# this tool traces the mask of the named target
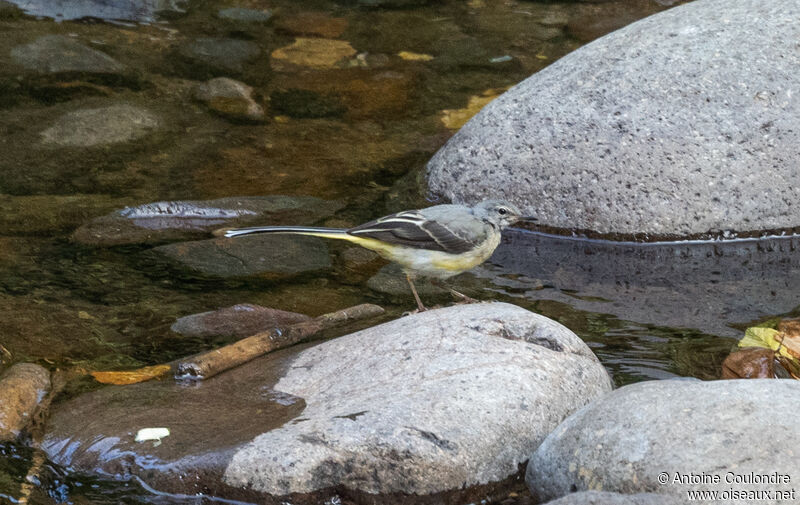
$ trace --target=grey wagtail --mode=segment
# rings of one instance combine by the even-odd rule
[[[473,207],[449,204],[438,205],[418,210],[409,210],[389,215],[349,229],[293,226],[270,226],[220,230],[216,233],[231,237],[259,233],[282,233],[308,235],[349,241],[376,252],[383,257],[402,266],[420,311],[425,310],[412,280],[419,275],[440,279],[444,279],[473,268],[488,259],[499,244],[502,230],[520,220],[535,220],[535,218],[522,216],[518,209],[509,203],[498,200],[486,200]],[[467,297],[451,289],[451,293],[463,298]]]

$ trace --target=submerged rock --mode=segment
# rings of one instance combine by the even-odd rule
[[[295,323],[310,320],[310,316],[249,304],[238,304],[233,306],[217,310],[181,317],[171,326],[171,330],[184,336],[191,337],[245,337],[261,332],[278,328],[283,328]]]
[[[244,70],[244,66],[257,58],[262,50],[254,42],[236,39],[220,38],[199,38],[182,46],[179,50],[179,54],[194,64],[202,66],[209,72],[216,75],[228,73],[240,73]]]
[[[682,5],[639,21],[566,55],[496,99],[469,121],[428,163],[430,189],[458,202],[474,202],[490,196],[508,199],[539,218],[541,224],[557,228],[590,230],[605,234],[695,235],[800,228],[800,218],[792,203],[800,199],[800,174],[792,161],[800,157],[800,101],[792,99],[790,91],[800,86],[800,55],[793,44],[800,36],[800,4],[792,0],[758,1],[701,0]],[[745,69],[741,64],[744,53],[750,63]]]
[[[11,56],[14,62],[29,70],[44,74],[63,73],[115,74],[125,71],[125,66],[119,63],[107,54],[85,46],[71,38],[59,35],[45,35],[38,38],[31,43],[15,47],[11,51]]]
[[[98,147],[127,142],[140,139],[159,129],[162,125],[161,119],[151,111],[132,105],[123,103],[100,108],[79,110],[65,114],[59,118],[48,128],[41,132],[41,140],[44,145],[63,147]]]
[[[792,489],[792,483],[752,482],[751,475],[786,474],[792,482],[800,463],[800,454],[790,442],[800,437],[800,426],[796,421],[796,406],[800,400],[800,382],[792,380],[754,379],[703,382],[696,380],[670,380],[645,382],[623,387],[601,398],[572,415],[550,434],[532,455],[527,469],[526,480],[533,494],[540,500],[552,499],[577,490],[599,489],[624,493],[637,493],[658,490],[685,502],[687,489],[727,491],[732,488],[742,492],[784,491]],[[680,476],[709,475],[700,485],[680,481]],[[727,480],[739,476],[751,480],[737,483]],[[776,504],[782,501],[773,499],[763,502]]]
[[[274,50],[271,55],[272,69],[279,71],[290,71],[298,68],[327,69],[335,67],[356,54],[356,50],[346,41],[328,39],[299,37],[290,45]]]
[[[279,195],[258,197],[230,197],[204,201],[170,201],[150,203],[123,209],[93,220],[76,230],[72,238],[81,243],[98,246],[111,246],[127,244],[152,244],[201,237],[218,228],[251,225],[271,225],[312,224],[333,214],[342,207],[342,203],[310,197],[294,197]]]
[[[174,243],[153,248],[154,253],[167,257],[179,266],[203,275],[225,278],[255,276],[270,278],[285,278],[327,269],[331,267],[331,260],[325,240],[314,237],[280,234],[266,234],[229,238],[220,238],[208,240]]]
[[[166,381],[102,389],[60,404],[52,414],[43,447],[54,462],[82,471],[99,472],[122,478],[136,476],[159,491],[196,494],[274,504],[285,502],[308,504],[340,499],[356,503],[461,502],[490,495],[494,485],[518,474],[518,465],[565,416],[611,388],[608,375],[586,345],[563,325],[508,304],[479,304],[431,311],[394,321],[305,349],[287,349],[245,364],[190,389]],[[171,434],[158,445],[134,442],[134,434],[143,427],[168,427]],[[225,405],[224,409],[209,409],[208,405]]]
[[[196,99],[204,103],[212,110],[222,115],[235,119],[250,121],[262,121],[265,117],[264,108],[253,99],[254,88],[240,82],[229,78],[222,77],[212,79],[195,87],[194,95]]]
[[[13,440],[33,421],[33,417],[38,406],[50,389],[50,375],[48,371],[39,365],[28,363],[20,363],[11,367],[0,379],[0,441]]]
[[[87,220],[128,202],[123,199],[117,199],[104,195],[78,195],[34,195],[22,196],[0,195],[0,227],[4,235],[42,235],[60,232],[70,231]]]
[[[319,12],[302,12],[297,14],[288,16],[284,16],[277,20],[276,28],[281,31],[294,35],[309,36],[314,36],[326,38],[337,38],[344,32],[348,25],[348,20],[343,17],[331,17],[325,13]]]
[[[272,110],[276,113],[296,118],[311,118],[340,117],[346,112],[346,108],[337,96],[317,93],[313,91],[300,89],[289,89],[287,90],[275,90],[270,96],[270,103]]]
[[[272,12],[267,10],[260,10],[235,7],[220,9],[216,15],[221,19],[235,22],[252,23],[264,23],[272,18]]]

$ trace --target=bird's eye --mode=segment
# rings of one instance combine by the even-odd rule
[[[501,215],[504,215],[508,213],[508,210],[506,208],[502,208],[502,207],[498,209],[498,213]]]

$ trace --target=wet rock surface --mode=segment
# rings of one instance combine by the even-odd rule
[[[10,53],[13,61],[25,69],[44,74],[65,73],[114,74],[125,72],[125,67],[110,56],[100,51],[88,47],[68,37],[59,35],[44,35],[27,44],[13,48]]]
[[[233,452],[259,434],[292,421],[303,411],[303,400],[272,390],[297,351],[293,349],[274,353],[243,365],[193,387],[176,384],[171,378],[134,385],[106,387],[62,404],[51,413],[42,447],[54,462],[85,471],[127,479],[135,474],[159,491],[192,494],[198,493],[253,498],[230,488],[221,481],[221,476]],[[141,428],[166,427],[171,433],[157,445],[152,442],[135,443],[135,436]]]
[[[428,165],[431,190],[458,201],[473,202],[489,196],[508,198],[548,226],[609,234],[681,236],[732,231],[743,232],[797,228],[800,224],[791,202],[800,197],[798,175],[791,161],[800,155],[797,124],[798,103],[786,94],[798,85],[799,56],[791,44],[800,34],[796,19],[800,12],[797,2],[786,0],[765,3],[751,0],[731,4],[722,0],[706,0],[675,7],[624,28],[575,51],[514,87],[482,110],[439,151]],[[740,66],[742,50],[756,63],[745,70]],[[680,68],[681,72],[663,72],[664,68]],[[751,23],[754,16],[761,20],[757,28]]]
[[[561,419],[593,398],[610,390],[608,375],[585,344],[561,324],[507,304],[480,304],[439,310],[411,316],[307,348],[294,348],[271,354],[192,387],[177,386],[171,380],[102,389],[60,404],[52,414],[43,447],[54,462],[84,471],[101,472],[119,477],[137,476],[159,491],[253,500],[265,503],[320,503],[327,499],[349,499],[357,503],[374,503],[376,493],[388,493],[380,503],[405,503],[412,492],[416,503],[470,494],[461,487],[489,484],[517,474],[519,464]],[[141,427],[169,427],[171,433],[159,444],[134,442],[134,436]]]
[[[162,127],[162,120],[154,113],[146,109],[129,104],[122,103],[100,108],[79,110],[68,113],[55,120],[52,125],[41,132],[42,145],[60,147],[100,147],[139,140]]]
[[[14,440],[32,421],[37,407],[50,389],[50,373],[39,365],[28,363],[20,363],[13,366],[0,376],[0,441]]]
[[[310,316],[249,304],[238,304],[233,306],[217,310],[181,317],[171,326],[171,330],[184,336],[197,337],[233,336],[238,337],[244,337],[277,328],[283,328],[295,323],[310,320]]]
[[[796,439],[799,430],[795,418],[795,405],[800,399],[800,383],[793,380],[755,379],[702,382],[695,380],[652,381],[622,387],[590,404],[568,418],[546,438],[531,457],[525,478],[534,496],[542,500],[556,498],[576,490],[600,489],[624,493],[660,492],[686,502],[686,491],[690,489],[756,491],[783,491],[792,487],[792,483],[746,482],[742,483],[726,482],[727,472],[742,476],[777,473],[789,476],[790,482],[795,482],[800,464],[800,456],[787,441]],[[688,473],[718,475],[718,482],[704,482],[700,485],[683,484],[674,480],[676,475]],[[781,503],[773,498],[765,503]],[[662,482],[663,474],[667,474],[667,483]]]
[[[278,195],[271,196],[231,197],[205,201],[177,201],[155,202],[126,208],[95,219],[81,226],[73,235],[74,240],[84,244],[98,246],[111,246],[127,244],[152,244],[201,237],[218,228],[251,225],[271,225],[312,224],[331,215],[342,207],[342,203],[310,197],[294,197]]]
[[[153,253],[170,259],[178,266],[202,275],[221,278],[231,278],[253,276],[276,279],[292,277],[301,274],[317,272],[331,267],[332,263],[326,242],[319,238],[295,235],[265,234],[230,238],[224,238],[168,244],[154,248]]]

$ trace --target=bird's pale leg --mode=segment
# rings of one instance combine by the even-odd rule
[[[415,287],[411,276],[407,272],[406,277],[408,282],[415,299],[418,306],[418,312],[426,311],[426,309],[422,303],[420,298],[417,292]]]
[[[433,284],[443,289],[448,290],[454,297],[461,300],[461,301],[457,303],[468,303],[466,304],[475,303],[481,303],[481,301],[468,296],[453,289],[447,286],[440,280],[435,278],[430,280]]]

